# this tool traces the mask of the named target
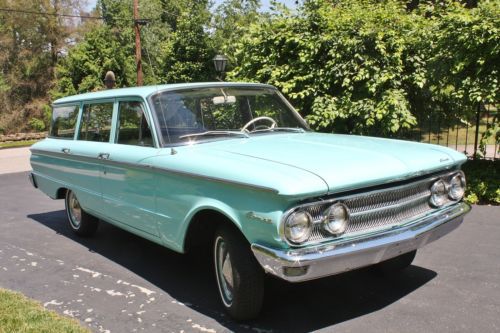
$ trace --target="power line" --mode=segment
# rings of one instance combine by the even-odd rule
[[[0,8],[0,12],[20,13],[38,15],[59,17],[76,18],[90,19],[101,20],[105,20],[105,17],[101,16],[80,15],[68,14],[50,13],[24,10],[8,8]],[[155,21],[154,19],[146,18],[140,18],[136,20],[132,19],[122,18],[118,18],[114,17],[113,20],[118,21],[122,20],[137,22],[141,25],[146,25],[148,22]],[[177,16],[167,12],[161,14],[164,14],[173,18],[177,18]]]
[[[7,8],[0,8],[0,11],[6,12],[17,13],[32,14],[36,15],[53,16],[59,17],[78,18],[91,19],[104,20],[104,17],[95,16],[83,15],[60,14],[56,13],[49,13],[32,11],[15,9]]]

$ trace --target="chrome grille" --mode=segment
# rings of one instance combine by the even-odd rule
[[[436,177],[418,181],[408,184],[390,188],[362,193],[350,196],[339,198],[350,210],[350,222],[348,228],[342,237],[351,236],[362,233],[371,232],[398,226],[409,222],[433,210],[429,204],[430,188]],[[314,223],[312,232],[309,242],[315,242],[327,239],[331,239],[333,236],[323,230],[322,223],[323,212],[333,203],[329,199],[325,204],[317,203],[303,207],[312,216]]]

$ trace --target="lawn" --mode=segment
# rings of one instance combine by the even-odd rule
[[[47,310],[39,303],[29,299],[18,293],[13,292],[0,288],[0,333],[58,333],[62,332],[69,333],[90,333],[90,330],[83,327],[75,320],[58,315],[56,312]]]
[[[39,141],[40,140],[29,140],[25,141],[16,141],[4,142],[0,142],[0,149],[9,148],[25,147],[30,146]]]

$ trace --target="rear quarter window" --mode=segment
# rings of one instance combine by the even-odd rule
[[[74,136],[76,124],[79,112],[79,105],[72,105],[70,106],[55,106],[53,107],[51,123],[49,136],[59,138],[68,138],[72,139]]]

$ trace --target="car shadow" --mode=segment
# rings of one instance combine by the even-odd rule
[[[241,323],[232,321],[225,313],[218,299],[214,275],[209,266],[201,264],[194,258],[176,253],[161,246],[127,232],[107,223],[101,223],[96,235],[91,238],[82,238],[75,235],[67,225],[65,212],[61,210],[40,214],[32,214],[28,217],[64,236],[111,260],[147,280],[174,298],[196,311],[212,318],[231,331],[276,332],[309,332],[333,325],[374,312],[388,306],[424,285],[437,276],[437,272],[413,265],[395,276],[385,277],[377,275],[368,268],[308,282],[293,284],[271,277],[266,280],[266,295],[263,310],[259,318],[251,322]]]

